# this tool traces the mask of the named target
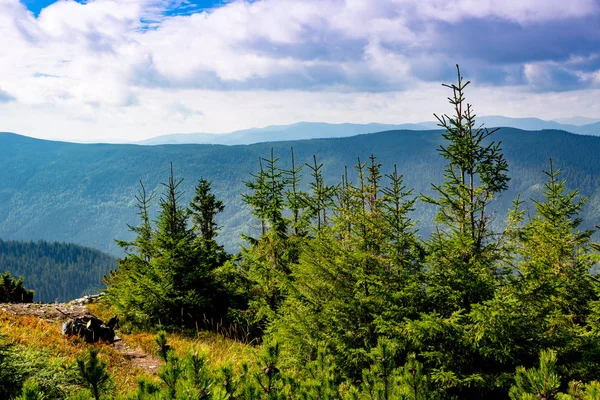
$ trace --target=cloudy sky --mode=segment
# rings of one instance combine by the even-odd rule
[[[459,63],[465,77],[473,81],[468,97],[479,115],[533,116],[547,119],[576,116],[600,117],[600,0],[117,0],[0,0],[0,130],[38,137],[86,141],[130,141],[169,133],[216,132],[301,121],[405,123],[432,120],[432,113],[450,112],[441,83],[455,80],[455,63]]]

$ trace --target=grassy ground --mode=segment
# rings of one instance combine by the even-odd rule
[[[78,338],[67,338],[62,336],[61,321],[47,321],[31,315],[16,315],[0,310],[0,333],[11,343],[33,349],[46,351],[53,360],[65,364],[73,363],[78,357],[84,356],[90,346],[97,348],[101,359],[107,361],[109,371],[113,377],[117,394],[124,394],[135,389],[138,376],[153,377],[161,363],[157,356],[157,349],[154,332],[144,332],[119,335],[123,340],[114,345],[106,344],[87,344]],[[182,356],[187,352],[203,352],[214,368],[227,363],[236,364],[251,360],[258,351],[256,347],[232,340],[215,333],[199,331],[191,333],[168,333],[168,340],[173,349]]]

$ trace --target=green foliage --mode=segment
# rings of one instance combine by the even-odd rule
[[[446,130],[442,134],[446,144],[439,147],[439,153],[448,163],[444,171],[444,179],[441,185],[431,184],[438,197],[423,196],[423,200],[438,207],[436,232],[429,243],[429,266],[430,295],[437,310],[446,315],[461,308],[469,311],[470,305],[490,298],[493,294],[498,272],[495,261],[499,258],[498,242],[491,228],[492,216],[490,204],[496,196],[507,189],[509,180],[507,173],[508,166],[499,144],[488,139],[495,131],[476,127],[475,116],[471,105],[466,102],[464,90],[470,82],[464,82],[457,65],[458,84],[444,85],[453,91],[449,101],[454,109],[454,116],[436,116],[440,126]]]
[[[167,342],[166,332],[164,331],[160,331],[157,335],[155,339],[156,343],[158,347],[158,352],[159,356],[163,359],[164,362],[167,362],[168,358],[168,355],[171,349]]]
[[[250,206],[261,225],[261,234],[259,238],[244,236],[250,246],[246,248],[242,248],[238,271],[245,281],[249,307],[244,316],[259,332],[263,331],[267,323],[274,320],[285,298],[291,270],[291,265],[297,261],[298,251],[306,236],[307,215],[301,213],[308,208],[306,194],[298,191],[297,186],[301,168],[295,166],[292,151],[292,170],[281,169],[278,165],[279,161],[272,151],[269,159],[259,158],[260,169],[258,173],[251,176],[255,179],[245,183],[251,193],[243,195],[244,202]],[[285,216],[287,210],[291,215],[291,219]]]
[[[35,242],[0,241],[0,267],[9,272],[14,276],[22,276],[30,289],[34,289],[36,301],[49,302],[58,301],[67,301],[90,294],[96,294],[103,288],[102,281],[102,276],[116,266],[116,261],[113,257],[96,250],[66,243],[52,243],[43,241]]]
[[[33,302],[34,290],[27,290],[24,286],[23,278],[20,276],[18,280],[10,276],[10,272],[7,272],[0,276],[0,302],[11,303],[29,303]]]
[[[317,225],[315,235],[304,244],[297,264],[293,265],[290,294],[284,305],[280,319],[273,324],[275,334],[281,338],[286,353],[296,354],[297,362],[303,364],[317,354],[317,344],[324,346],[338,358],[339,367],[350,376],[358,377],[369,361],[369,351],[377,345],[380,334],[394,335],[399,333],[394,322],[416,315],[420,301],[418,288],[422,277],[421,270],[422,248],[408,216],[414,205],[410,190],[406,190],[396,169],[385,178],[390,182],[384,185],[379,163],[371,156],[369,167],[359,161],[356,167],[359,181],[356,185],[344,179],[337,193],[337,201],[333,209],[330,228]]]
[[[520,399],[546,399],[550,400],[557,399],[561,383],[559,375],[555,373],[556,361],[556,353],[552,351],[543,351],[540,353],[539,368],[526,369],[522,367],[517,368],[515,375],[515,384],[510,390],[509,394],[511,399],[515,400]]]
[[[561,377],[558,375],[556,366],[557,362],[557,357],[556,352],[549,350],[541,350],[539,358],[539,367],[527,369],[523,367],[518,367],[515,374],[515,383],[510,389],[509,395],[512,400],[533,400],[538,399],[555,400],[590,400],[600,398],[600,383],[595,380],[585,385],[579,381],[573,381],[569,383],[567,393],[559,391],[563,385],[561,383]]]
[[[140,224],[130,229],[137,235],[133,241],[118,242],[127,252],[125,258],[119,260],[119,270],[104,278],[107,285],[107,301],[118,309],[129,322],[141,325],[160,323],[166,326],[182,325],[195,326],[211,318],[219,319],[225,317],[228,302],[214,272],[229,258],[215,240],[217,227],[214,219],[216,214],[223,210],[223,204],[214,197],[210,190],[210,182],[200,179],[195,197],[189,208],[181,206],[180,180],[176,180],[172,170],[159,203],[160,211],[154,224],[150,221],[149,206],[155,195],[147,194],[143,183],[136,199]]]
[[[0,337],[0,398],[8,398],[17,393],[24,381],[24,378],[22,373],[18,367],[16,361],[16,356],[13,344],[7,343],[5,337]]]
[[[217,214],[223,212],[225,208],[224,203],[216,198],[211,189],[211,182],[205,179],[201,178],[196,188],[195,196],[190,204],[190,212],[195,229],[203,240],[208,243],[212,243],[217,235],[218,226],[215,220]]]
[[[16,400],[43,400],[45,396],[41,390],[39,384],[35,380],[31,379],[23,383],[22,395],[16,398]]]
[[[93,349],[89,349],[87,357],[77,359],[77,364],[80,376],[83,383],[91,392],[94,399],[99,400],[112,389],[112,380],[110,375],[106,369],[106,361],[99,360],[97,350],[92,348]]]
[[[0,398],[7,399],[19,396],[30,396],[27,398],[34,398],[42,396],[45,400],[56,399],[63,399],[67,394],[72,392],[77,382],[77,376],[75,366],[61,357],[50,357],[48,352],[9,343],[4,337],[0,337]]]

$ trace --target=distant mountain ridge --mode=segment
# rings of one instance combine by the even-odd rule
[[[406,129],[411,130],[425,130],[430,128],[417,124],[401,124],[397,125],[372,123],[368,124],[353,124],[349,123],[337,124],[310,122],[300,122],[289,125],[273,125],[262,128],[253,128],[222,134],[206,133],[172,134],[155,137],[139,142],[139,144],[148,145],[173,144],[219,144],[228,145],[249,144],[287,140],[301,140],[321,138],[329,138],[355,136],[355,135],[385,131]]]
[[[115,239],[129,240],[132,236],[126,224],[136,225],[139,219],[136,214],[134,197],[142,179],[148,191],[161,193],[172,161],[176,177],[183,178],[184,203],[190,201],[199,177],[212,180],[215,193],[227,206],[217,222],[223,227],[218,239],[231,251],[239,250],[241,233],[256,234],[260,228],[240,196],[248,191],[244,183],[257,171],[259,157],[268,157],[272,148],[282,168],[289,168],[290,147],[295,149],[296,165],[311,161],[314,154],[322,164],[327,184],[337,184],[346,165],[353,180],[353,167],[359,156],[363,161],[373,153],[383,165],[382,173],[389,173],[396,163],[400,174],[404,174],[405,185],[416,193],[432,194],[430,183],[440,183],[445,162],[436,152],[442,142],[441,130],[395,130],[343,138],[304,140],[232,146],[211,145],[145,146],[134,145],[84,144],[44,141],[7,133],[0,133],[0,238],[18,240],[44,240],[76,243],[120,256],[122,252],[115,243]],[[545,177],[541,171],[548,168],[548,159],[553,158],[555,168],[562,169],[561,178],[568,180],[569,187],[580,189],[582,194],[591,197],[584,211],[586,222],[600,224],[600,164],[596,161],[600,150],[600,137],[576,135],[557,130],[527,131],[503,127],[494,137],[500,141],[509,163],[510,189],[497,200],[497,223],[501,225],[506,211],[519,192],[524,200],[540,195]],[[414,217],[419,223],[420,234],[427,236],[432,229],[434,210],[421,203]],[[309,173],[305,169],[303,187],[307,188]],[[155,213],[158,205],[156,201],[151,206]]]
[[[144,145],[179,144],[213,144],[234,145],[293,140],[304,140],[308,139],[345,137],[391,130],[421,130],[440,129],[436,121],[428,121],[419,123],[391,124],[381,124],[377,123],[361,124],[346,123],[340,124],[334,124],[318,122],[301,122],[289,125],[274,125],[261,128],[253,128],[220,134],[206,133],[172,134],[157,136],[137,143]],[[600,135],[600,120],[588,119],[577,117],[564,120],[576,123],[561,123],[554,121],[548,121],[537,118],[514,118],[494,115],[477,117],[477,124],[482,124],[489,128],[496,127],[509,127],[526,130],[542,130],[547,129],[562,130],[572,133],[591,135]],[[576,124],[580,122],[587,122],[582,124]]]

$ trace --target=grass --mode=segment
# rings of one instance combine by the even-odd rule
[[[141,375],[146,375],[144,371],[135,367],[131,361],[126,358],[111,345],[107,344],[87,344],[79,338],[67,338],[62,336],[61,326],[57,323],[50,323],[33,316],[15,316],[0,310],[0,335],[4,335],[10,343],[38,350],[46,350],[51,357],[57,359],[65,359],[69,362],[73,362],[79,357],[85,356],[89,347],[92,346],[98,349],[100,358],[107,361],[109,371],[113,377],[118,394],[127,393],[136,387],[136,376]]]
[[[248,362],[256,358],[256,354],[260,349],[255,346],[229,338],[233,335],[227,335],[226,331],[224,335],[210,331],[205,331],[197,329],[183,332],[173,332],[167,333],[168,342],[178,355],[182,356],[189,352],[198,352],[205,353],[213,366],[218,366],[230,362],[235,365],[244,361]],[[156,332],[137,332],[128,334],[119,334],[128,345],[133,348],[139,347],[148,354],[157,355],[158,350],[155,340],[155,336]],[[106,304],[100,303],[93,303],[88,305],[88,311],[93,314],[104,320],[108,320],[115,314]]]
[[[151,374],[136,366],[132,360],[112,345],[106,344],[87,344],[79,338],[69,338],[63,337],[60,323],[44,321],[34,316],[16,316],[0,310],[0,335],[4,335],[9,342],[29,348],[47,351],[51,358],[69,363],[86,354],[89,347],[92,346],[98,349],[100,358],[107,361],[108,369],[113,377],[117,395],[127,394],[136,388],[138,376],[151,376]],[[200,352],[206,354],[209,361],[213,367],[228,364],[236,365],[244,361],[250,362],[255,356],[259,349],[253,346],[242,343],[211,332],[198,331],[191,333],[168,333],[168,342],[177,353],[182,356],[188,352]],[[155,333],[145,332],[120,335],[125,343],[132,349],[139,348],[148,354],[156,356],[158,351],[155,341]],[[90,311],[104,319],[108,317],[91,307]]]
[[[258,348],[230,339],[226,338],[218,334],[204,331],[200,331],[193,333],[167,333],[168,342],[178,355],[183,356],[189,352],[197,352],[206,354],[209,361],[214,368],[224,364],[231,363],[235,365],[245,361],[248,362],[256,358]],[[124,339],[131,347],[139,347],[149,354],[157,355],[157,347],[154,334],[144,332],[124,335]]]

